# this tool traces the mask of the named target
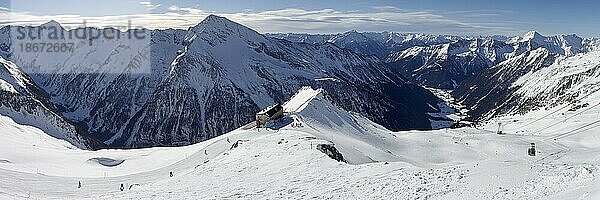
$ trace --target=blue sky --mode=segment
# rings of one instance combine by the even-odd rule
[[[535,30],[547,35],[575,33],[585,37],[600,37],[600,14],[596,11],[600,3],[592,0],[570,1],[547,0],[543,1],[525,0],[508,0],[500,1],[482,0],[478,1],[457,0],[453,1],[437,0],[408,1],[402,0],[343,0],[322,1],[260,0],[256,1],[244,0],[228,0],[210,1],[188,0],[172,1],[160,0],[0,0],[0,6],[7,9],[0,9],[2,20],[0,24],[37,24],[53,19],[63,24],[78,24],[85,19],[90,26],[111,26],[121,24],[126,20],[147,28],[186,28],[198,23],[209,14],[221,15],[248,26],[260,32],[287,32],[332,33],[351,30],[366,31],[382,31],[417,32],[440,34],[475,35],[521,35],[530,30]]]

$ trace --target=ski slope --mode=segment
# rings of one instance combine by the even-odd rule
[[[594,108],[570,119],[553,129],[538,134],[532,131],[518,131],[514,128],[533,122],[525,130],[536,130],[566,119],[559,111],[535,122],[536,117],[550,114],[552,110],[504,119],[506,135],[496,135],[493,122],[479,129],[470,128],[418,131],[392,132],[362,117],[340,110],[324,98],[319,90],[304,88],[283,106],[290,114],[284,119],[272,123],[270,128],[241,128],[213,139],[186,147],[88,151],[73,149],[68,143],[49,137],[38,129],[18,124],[6,117],[0,117],[0,146],[0,199],[309,199],[413,199],[417,198],[438,199],[600,199],[600,182],[597,177],[600,169],[600,141],[594,128],[556,141],[550,139],[559,133],[593,121],[600,108]],[[333,144],[347,162],[334,161],[315,147],[320,144]],[[123,161],[118,166],[105,166],[89,159],[106,158]],[[525,154],[530,142],[536,142],[538,154],[535,158]],[[567,112],[566,117],[576,114]],[[77,188],[80,180],[83,187]],[[121,183],[125,189],[120,191]]]
[[[322,92],[322,89],[313,90],[310,86],[303,86],[302,88],[291,97],[289,101],[288,101],[283,105],[285,114],[286,113],[295,113],[300,111],[304,109],[308,104],[313,99],[319,94]]]

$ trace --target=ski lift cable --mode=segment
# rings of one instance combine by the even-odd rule
[[[596,125],[583,129],[571,134],[567,135],[566,135],[560,138],[563,138],[578,134],[584,131],[585,131],[598,127],[600,127],[600,124],[596,124]]]
[[[589,128],[584,129],[574,132],[568,134],[564,134],[558,137],[554,138],[554,140],[562,139],[568,137],[579,134],[580,133],[584,131],[586,131],[600,126],[600,124],[597,124],[597,125],[589,127]]]
[[[565,122],[570,119],[594,108],[598,106],[600,106],[600,103],[599,103],[595,105],[587,108],[571,116],[553,124],[549,126],[547,126],[539,130],[538,130],[534,132],[539,132],[543,131],[560,124]]]
[[[565,104],[565,105],[556,110],[549,113],[543,116],[542,117],[528,123],[524,125],[517,128],[517,129],[521,129],[533,124],[554,114],[568,107],[571,104]],[[580,100],[592,95],[593,94],[597,93],[596,92],[593,92],[589,93],[578,99]]]
[[[548,139],[550,139],[557,140],[555,139],[560,139],[565,137],[574,135],[579,133],[582,131],[588,130],[592,128],[594,128],[600,126],[600,124],[595,126],[593,126],[591,125],[594,125],[600,123],[600,120],[596,120],[596,121],[589,123],[585,125],[572,130],[558,135],[551,138]],[[585,129],[583,128],[589,127],[591,128]]]

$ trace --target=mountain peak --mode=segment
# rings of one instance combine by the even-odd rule
[[[523,37],[523,40],[527,41],[528,40],[532,40],[536,38],[542,38],[545,36],[542,36],[539,32],[535,31],[531,31],[527,32]]]
[[[58,22],[54,20],[51,20],[45,23],[40,25],[42,27],[57,27],[62,28],[62,26]]]
[[[265,42],[265,37],[259,33],[245,26],[230,20],[224,17],[219,16],[215,15],[209,15],[197,25],[190,28],[185,38],[186,43],[190,44],[198,38],[203,38],[200,40],[209,44],[207,45],[213,46],[217,45],[231,38],[237,38],[246,41]],[[204,48],[205,46],[201,45],[197,48]]]
[[[223,17],[212,14],[208,16],[197,25],[190,28],[191,31],[196,33],[205,32],[219,32],[224,31],[232,33],[247,35],[250,34],[260,34],[255,31],[243,25]]]
[[[201,23],[204,22],[209,23],[207,22],[218,21],[225,21],[234,22],[224,17],[222,17],[217,15],[211,14],[207,16]]]
[[[239,24],[224,17],[212,14],[208,16],[197,25],[191,28],[202,27],[227,27],[244,26],[240,24]]]

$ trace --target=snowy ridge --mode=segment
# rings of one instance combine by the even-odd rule
[[[0,75],[0,79],[2,82],[2,88],[3,90],[15,93],[20,92],[26,92],[22,90],[27,87],[26,84],[32,84],[25,79],[23,74],[19,68],[13,63],[4,59],[4,58],[0,57],[0,65],[2,66],[0,69],[1,70]]]
[[[285,114],[286,113],[295,113],[300,111],[304,109],[316,96],[322,92],[322,89],[313,90],[310,86],[304,86],[290,98],[290,100],[283,104]]]
[[[388,130],[359,115],[347,112],[334,105],[323,96],[319,89],[315,90],[308,87],[303,87],[291,100],[284,105],[284,109],[295,111],[292,114],[293,123],[300,123],[301,128],[292,128],[308,132],[315,137],[332,143],[339,152],[343,155],[346,162],[353,164],[361,164],[374,162],[393,161],[402,161],[421,166],[429,165],[425,163],[445,164],[454,162],[453,157],[445,154],[442,150],[430,153],[441,155],[425,158],[419,157],[417,152],[425,152],[426,150],[414,145],[410,151],[416,155],[408,155],[406,147],[417,144],[417,143],[399,139]],[[463,159],[474,159],[472,158],[460,158]]]

